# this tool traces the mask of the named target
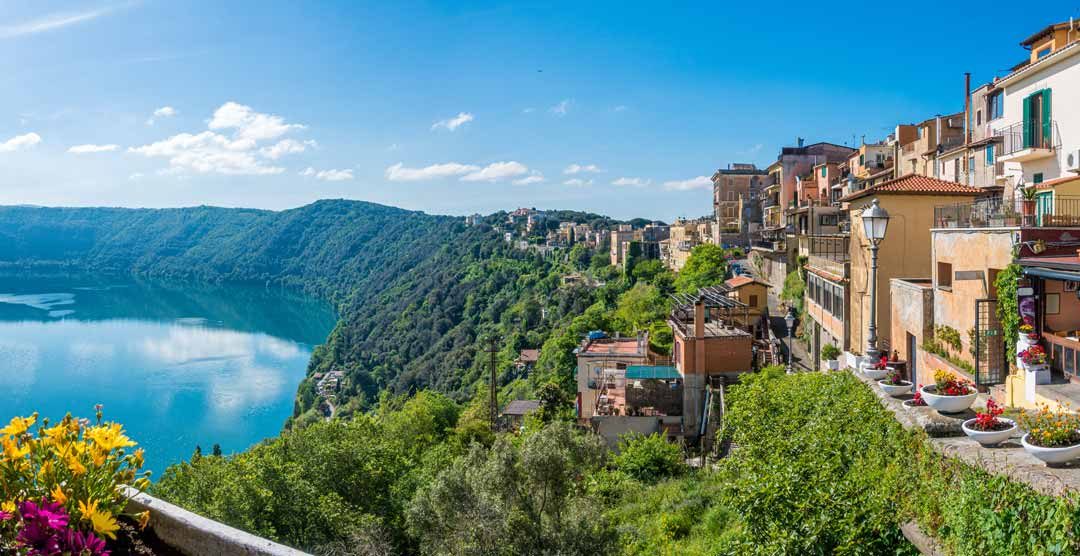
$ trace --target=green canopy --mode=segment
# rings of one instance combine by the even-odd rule
[[[626,378],[630,380],[653,379],[677,379],[682,377],[674,366],[660,366],[638,365],[633,365],[626,368]]]

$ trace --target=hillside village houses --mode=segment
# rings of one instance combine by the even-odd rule
[[[739,226],[757,231],[750,234],[750,265],[759,279],[779,294],[789,272],[805,272],[805,310],[798,328],[818,366],[824,345],[837,346],[850,367],[867,351],[870,311],[870,254],[860,215],[875,200],[891,217],[879,250],[877,278],[877,348],[893,356],[915,384],[931,382],[933,370],[945,368],[965,376],[1002,401],[1019,407],[1065,398],[1080,402],[1080,205],[1080,22],[1066,21],[1038,30],[1021,43],[1025,57],[1005,75],[973,87],[966,75],[962,111],[932,115],[912,124],[900,124],[884,139],[845,146],[822,142],[783,147],[767,173],[758,202],[762,220]],[[998,305],[996,278],[1015,262],[1019,265],[1018,304],[1023,317],[1033,323],[1049,358],[1049,370],[1010,373]],[[718,231],[730,228],[726,184],[714,175],[714,208]]]

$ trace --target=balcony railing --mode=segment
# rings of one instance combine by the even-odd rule
[[[971,228],[1016,227],[1034,228],[1043,227],[1080,227],[1080,197],[1054,195],[1042,197],[1032,201],[1018,200],[987,199],[968,203],[936,206],[934,226],[940,228]]]
[[[1027,149],[1037,149],[1054,150],[1061,146],[1060,137],[1056,120],[1051,120],[1047,126],[1038,121],[1032,121],[1026,127],[1023,121],[995,131],[994,134],[1003,138],[1002,146],[999,156],[1008,156]]]

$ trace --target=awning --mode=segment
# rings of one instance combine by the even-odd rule
[[[1023,271],[1025,275],[1058,280],[1073,281],[1080,282],[1080,272],[1074,272],[1052,269],[1041,267],[1023,267]]]
[[[671,366],[632,365],[627,367],[625,377],[629,380],[657,379],[666,380],[682,378],[675,367]]]

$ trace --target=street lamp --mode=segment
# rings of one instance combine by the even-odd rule
[[[880,357],[877,347],[877,327],[876,323],[877,313],[876,305],[877,291],[878,252],[879,246],[885,235],[890,217],[887,211],[879,206],[879,201],[875,198],[869,207],[862,211],[861,216],[864,233],[870,245],[871,260],[870,291],[871,295],[870,306],[869,333],[867,341],[867,356],[870,362],[876,362]]]
[[[795,322],[794,308],[789,306],[789,310],[784,320],[788,330],[788,352],[786,373],[791,374],[792,372],[792,345],[793,329]]]

